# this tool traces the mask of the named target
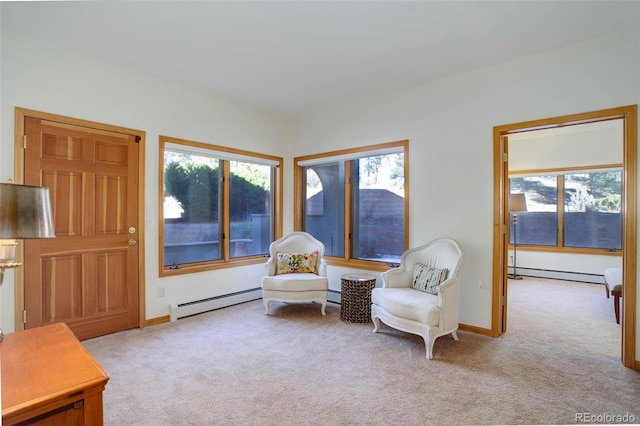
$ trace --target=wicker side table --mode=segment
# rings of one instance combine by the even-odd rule
[[[353,323],[365,323],[371,321],[371,293],[376,284],[376,277],[372,275],[366,274],[353,273],[351,274],[345,274],[341,276],[341,305],[340,320]]]

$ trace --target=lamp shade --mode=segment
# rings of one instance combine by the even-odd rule
[[[49,188],[6,183],[0,183],[0,239],[22,239],[51,238],[55,236],[50,200]]]
[[[515,193],[509,195],[509,202],[508,204],[509,212],[518,212],[527,211],[526,199],[524,193]]]

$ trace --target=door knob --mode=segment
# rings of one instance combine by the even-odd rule
[[[129,245],[132,246],[136,244],[138,242],[134,239],[129,239],[128,242]]]
[[[136,228],[132,226],[128,228],[128,232],[131,234],[135,233],[136,232]]]

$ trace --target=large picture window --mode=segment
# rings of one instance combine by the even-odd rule
[[[364,267],[387,268],[387,263],[398,263],[401,255],[406,250],[407,232],[407,159],[408,141],[403,141],[348,150],[295,158],[296,179],[302,183],[296,185],[296,228],[308,232],[325,244],[327,257],[330,263],[360,264]]]
[[[613,252],[622,248],[622,170],[617,168],[607,170],[571,172],[523,176],[510,178],[511,193],[524,193],[527,202],[526,211],[517,212],[517,230],[518,246],[550,246],[562,248],[592,250]],[[510,243],[514,243],[512,234]]]
[[[281,220],[278,216],[276,207],[281,196],[279,180],[282,158],[274,157],[195,142],[161,137],[161,219],[161,270],[163,274],[210,269],[243,263],[263,262]]]

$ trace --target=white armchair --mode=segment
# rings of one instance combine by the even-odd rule
[[[459,315],[459,290],[458,273],[464,254],[458,243],[450,239],[437,239],[423,246],[407,250],[402,256],[400,266],[381,273],[382,288],[373,288],[371,314],[375,333],[380,330],[380,321],[395,329],[421,336],[424,340],[426,348],[426,357],[432,360],[434,341],[439,337],[450,333],[456,341]]]
[[[266,270],[266,275],[262,277],[263,302],[266,315],[269,311],[269,302],[273,301],[290,302],[321,302],[321,315],[326,315],[325,311],[328,293],[328,279],[326,275],[326,262],[324,258],[325,245],[306,232],[292,232],[271,243],[269,250],[270,257],[265,266]]]

